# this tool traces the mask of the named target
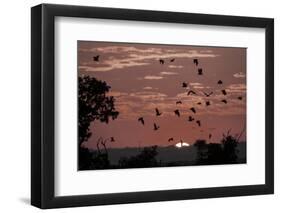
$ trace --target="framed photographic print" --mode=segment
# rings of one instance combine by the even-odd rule
[[[41,208],[52,208],[97,205],[144,202],[266,194],[273,193],[274,189],[274,32],[274,20],[269,18],[261,18],[122,9],[42,4],[31,8],[32,70],[32,111],[31,204]]]

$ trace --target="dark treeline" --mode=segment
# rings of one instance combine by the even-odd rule
[[[238,142],[237,138],[234,137],[230,135],[226,135],[228,136],[223,136],[221,143],[211,143],[207,144],[205,140],[197,140],[194,145],[195,146],[197,147],[197,157],[196,164],[199,165],[204,165],[225,164],[233,164],[238,163],[238,149],[237,151]]]
[[[190,147],[184,147],[181,149],[189,149],[192,147],[197,149],[196,156],[197,156],[195,161],[188,161],[188,155],[186,162],[174,162],[164,163],[157,159],[159,147],[157,146],[145,147],[139,150],[138,154],[131,156],[124,156],[120,158],[117,164],[110,163],[110,154],[107,149],[102,148],[98,150],[88,150],[82,155],[87,157],[86,162],[87,160],[87,167],[84,163],[84,167],[79,169],[82,170],[111,169],[132,168],[164,167],[171,166],[179,166],[202,165],[208,165],[229,164],[246,163],[246,158],[242,159],[242,161],[238,159],[238,153],[239,151],[237,147],[239,143],[236,138],[230,135],[228,135],[222,138],[221,143],[208,143],[204,140],[198,140]],[[175,150],[179,148],[174,147]]]

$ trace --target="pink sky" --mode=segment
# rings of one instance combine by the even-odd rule
[[[97,139],[101,137],[105,138],[114,137],[117,142],[108,144],[112,147],[132,147],[154,145],[166,146],[176,143],[182,140],[192,144],[197,139],[205,139],[209,142],[220,142],[223,133],[230,129],[233,134],[239,134],[245,126],[246,120],[246,48],[204,47],[179,45],[163,45],[105,42],[78,41],[78,68],[79,76],[88,75],[107,82],[111,89],[108,95],[114,96],[116,100],[115,105],[120,114],[117,119],[106,124],[97,121],[91,124],[93,135],[85,144],[88,148],[95,148]],[[201,121],[201,128],[194,122],[187,122],[188,116],[192,116],[197,120]],[[155,111],[156,106],[162,112],[162,116],[156,117]],[[140,117],[144,117],[145,126],[136,120]],[[156,131],[152,130],[154,122],[161,127]],[[99,62],[92,61],[94,55],[100,55]],[[203,75],[197,75],[197,68],[203,68]],[[196,92],[196,95],[186,95],[190,89]],[[206,97],[203,92],[214,92],[210,97]],[[188,108],[195,107],[198,113],[194,114]],[[194,57],[200,61],[197,67],[193,62]],[[177,108],[182,116],[177,117],[174,112]],[[226,89],[227,96],[222,95],[221,89]],[[188,83],[188,88],[181,87],[183,82]],[[217,84],[217,80],[223,80],[222,86]],[[174,142],[167,142],[170,137],[174,137]],[[211,105],[207,107],[204,101],[210,101]],[[221,99],[226,99],[228,104],[221,103]],[[160,64],[159,59],[163,59],[166,63]],[[240,139],[245,140],[247,131]],[[181,101],[182,104],[176,105],[176,101]],[[242,96],[243,100],[238,100],[238,96]],[[212,139],[208,139],[209,134],[212,134]],[[196,104],[202,101],[202,105]]]

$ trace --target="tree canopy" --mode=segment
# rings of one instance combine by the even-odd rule
[[[78,96],[79,110],[79,145],[88,140],[92,133],[91,133],[89,128],[91,123],[96,120],[100,120],[98,121],[103,122],[109,123],[110,118],[114,120],[118,117],[119,113],[115,108],[114,103],[115,100],[113,96],[106,96],[106,93],[108,93],[110,88],[104,81],[97,80],[96,78],[88,76],[79,77],[79,92]]]

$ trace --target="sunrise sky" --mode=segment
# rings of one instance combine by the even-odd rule
[[[196,139],[205,139],[209,142],[220,142],[223,133],[230,129],[233,134],[240,134],[246,123],[246,48],[238,48],[208,47],[178,45],[166,45],[84,41],[83,41],[78,41],[78,76],[89,75],[107,82],[111,89],[108,95],[114,96],[116,109],[120,113],[117,119],[106,124],[97,121],[91,124],[93,135],[85,144],[86,147],[96,149],[96,140],[100,137],[106,138],[115,137],[115,143],[109,143],[108,147],[133,147],[154,145],[165,146],[172,145],[182,140],[190,144],[194,143]],[[145,126],[138,122],[138,117],[144,117]],[[162,115],[157,117],[154,108],[158,108]],[[189,90],[195,91],[197,95],[186,95]],[[191,122],[187,121],[189,116],[195,117],[195,121]],[[92,60],[95,55],[100,55],[98,62]],[[198,67],[192,62],[195,57],[199,62]],[[203,75],[198,75],[198,68],[203,68]],[[154,122],[161,128],[154,132]],[[176,116],[174,112],[177,108],[180,112],[180,117]],[[207,93],[214,92],[210,97],[206,97],[203,92]],[[192,113],[190,107],[195,107],[197,114]],[[183,82],[188,83],[188,88],[181,87]],[[241,137],[242,142],[246,140],[246,132]],[[228,92],[226,96],[221,93],[224,88]],[[205,101],[210,101],[211,105],[206,107]],[[201,120],[201,127],[195,122],[197,120]],[[220,80],[224,81],[222,85],[216,84]],[[172,136],[175,141],[167,142]],[[164,64],[159,63],[160,58],[164,60]],[[227,104],[220,101],[227,99]],[[180,100],[183,104],[175,104]],[[213,134],[210,140],[208,134]],[[242,95],[242,100],[237,99]],[[170,59],[175,59],[172,63]],[[198,102],[203,103],[198,106]]]

